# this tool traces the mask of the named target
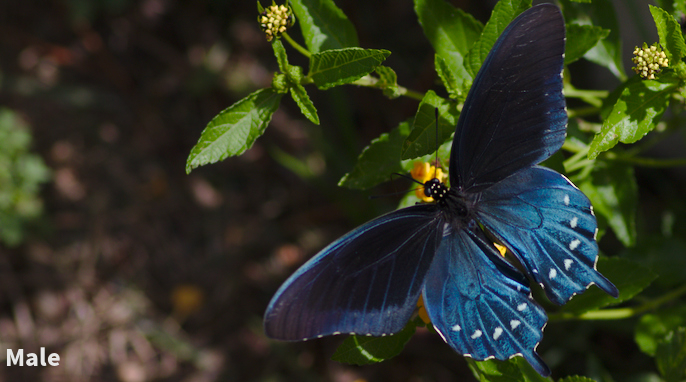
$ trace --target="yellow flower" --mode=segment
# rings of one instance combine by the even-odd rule
[[[431,323],[429,316],[425,309],[422,295],[421,294],[417,303],[418,311],[418,315],[423,322],[427,325]]]
[[[507,250],[507,248],[499,244],[495,243],[494,244],[496,248],[500,254],[501,256],[505,257]]]
[[[410,173],[412,178],[422,183],[425,183],[431,179],[436,178],[443,182],[447,179],[447,174],[443,172],[442,168],[437,168],[431,165],[427,162],[414,162],[414,166]],[[433,202],[434,198],[428,197],[424,194],[424,188],[420,187],[415,190],[416,196],[421,200],[425,202]]]

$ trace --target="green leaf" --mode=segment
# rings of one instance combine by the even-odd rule
[[[415,332],[416,328],[414,322],[410,321],[402,331],[392,335],[381,337],[373,337],[352,335],[345,339],[338,348],[332,358],[335,361],[349,364],[362,365],[377,363],[389,359],[398,355]]]
[[[552,382],[551,378],[542,377],[533,369],[523,357],[516,356],[505,361],[494,360],[480,361],[475,361],[468,358],[468,364],[474,375],[480,382]]]
[[[353,48],[345,48],[347,49],[328,50],[324,52],[313,54],[310,58],[310,71],[308,75],[314,82],[319,89],[326,89],[335,86],[350,83],[372,72],[390,55],[390,51],[384,50]]]
[[[666,382],[682,382],[686,376],[686,327],[680,327],[675,330],[668,333],[664,340],[658,344],[655,356],[658,369],[664,378]]]
[[[471,82],[472,78],[467,71],[464,65],[464,58],[474,43],[479,38],[484,26],[472,16],[459,9],[454,7],[444,0],[415,0],[414,5],[416,13],[425,35],[434,49],[437,55],[443,59],[444,63],[450,70],[456,82],[455,87],[465,90]]]
[[[274,39],[271,44],[275,54],[280,71],[285,74],[288,74],[289,70],[289,65],[285,48],[282,43],[280,39]]]
[[[562,0],[561,2],[567,24],[573,24],[594,25],[610,31],[609,35],[603,39],[583,56],[588,60],[609,69],[614,75],[622,81],[626,79],[626,75],[623,68],[621,38],[619,31],[619,24],[617,20],[615,11],[611,0],[595,0],[586,4],[573,3],[568,0]]]
[[[656,25],[658,33],[660,45],[664,48],[671,64],[681,60],[686,54],[686,44],[679,24],[674,17],[661,8],[649,5],[650,10]]]
[[[596,381],[588,377],[575,375],[576,376],[569,376],[565,378],[559,380],[558,382],[596,382]]]
[[[654,282],[664,289],[668,289],[680,286],[686,284],[686,272],[682,271],[686,268],[686,244],[681,237],[665,237],[660,233],[648,237],[644,237],[639,241],[638,245],[625,253],[625,257],[638,261],[647,266],[660,277]]]
[[[473,45],[465,59],[465,66],[472,78],[475,76],[497,39],[507,26],[521,13],[532,6],[532,0],[501,0],[495,5],[490,18],[483,30],[480,37]]]
[[[410,133],[410,121],[405,121],[389,133],[385,133],[372,141],[361,153],[354,168],[339,181],[338,185],[354,189],[367,189],[372,187],[389,179],[389,174],[402,171],[400,158],[400,154],[403,143]]]
[[[452,67],[441,55],[435,54],[435,67],[436,71],[444,86],[446,90],[450,95],[451,98],[456,99],[463,94],[462,83],[458,78],[458,74],[454,72]]]
[[[342,11],[336,6],[332,0],[290,0],[290,4],[299,21],[305,42],[308,48],[311,53],[316,53],[332,49],[339,49],[358,46],[359,44],[355,28]]]
[[[303,115],[309,119],[313,124],[319,125],[320,123],[316,108],[314,106],[307,93],[305,88],[299,83],[294,83],[290,88],[290,92],[292,97],[295,101],[299,107]]]
[[[626,246],[634,246],[636,238],[636,211],[638,199],[638,192],[633,167],[617,162],[606,163],[597,161],[589,177],[581,181],[578,186],[589,198],[599,219],[605,219],[619,240]]]
[[[412,130],[403,145],[401,156],[402,159],[412,159],[435,152],[438,146],[450,138],[454,132],[459,114],[456,103],[450,101],[436,95],[433,91],[429,90],[424,97],[419,106],[413,123]],[[438,108],[438,132],[436,128],[436,108]]]
[[[400,96],[399,88],[397,82],[397,76],[395,72],[392,68],[380,65],[375,68],[375,72],[379,75],[379,81],[376,86],[382,89],[384,95],[392,99]]]
[[[286,76],[287,84],[292,97],[301,110],[302,114],[306,116],[313,124],[319,125],[319,120],[317,112],[305,89],[301,84],[302,74],[302,68],[295,66],[290,66],[287,58],[287,54],[280,40],[276,39],[271,43],[280,69]],[[275,84],[280,93],[283,86],[277,82],[275,76]]]
[[[597,26],[571,24],[567,26],[567,40],[565,50],[565,64],[569,64],[581,58],[586,52],[592,48],[601,40],[609,35],[610,31]]]
[[[591,288],[581,294],[576,296],[561,308],[559,312],[570,313],[577,315],[584,313],[588,311],[595,310],[605,307],[619,304],[625,301],[629,300],[642,291],[657,277],[650,269],[636,262],[621,258],[603,258],[598,259],[597,269],[617,287],[620,293],[618,298],[614,298],[598,288]]]
[[[589,159],[595,159],[601,152],[606,151],[615,146],[618,142],[627,143],[633,143],[641,139],[644,135],[653,130],[661,118],[669,103],[670,94],[678,87],[679,80],[672,77],[664,76],[657,80],[641,80],[636,76],[637,80],[632,79],[628,82],[608,116],[603,122],[601,130],[591,142],[588,155]]]
[[[252,146],[255,140],[264,132],[274,112],[278,107],[282,95],[269,88],[256,91],[226,109],[212,119],[202,133],[198,142],[193,148],[187,160],[186,172],[190,173],[193,169],[202,165],[218,162],[230,156],[240,155]]]
[[[658,343],[664,339],[667,334],[680,326],[686,326],[686,306],[682,305],[676,306],[661,310],[654,313],[649,313],[642,316],[635,329],[635,340],[641,350],[645,353],[654,357],[658,347]]]

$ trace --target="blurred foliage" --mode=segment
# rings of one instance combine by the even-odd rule
[[[0,238],[6,245],[15,246],[21,243],[25,236],[27,225],[41,215],[43,208],[43,203],[39,194],[41,185],[49,180],[51,172],[46,166],[40,156],[31,152],[31,132],[28,125],[12,110],[5,108],[0,108]]]

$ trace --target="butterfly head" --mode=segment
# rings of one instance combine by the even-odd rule
[[[425,196],[430,197],[440,203],[448,194],[449,188],[437,178],[434,178],[424,183],[424,192]]]

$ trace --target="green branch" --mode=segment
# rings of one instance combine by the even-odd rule
[[[294,40],[285,32],[281,34],[286,40],[292,46],[302,54],[306,57],[309,58],[311,57],[311,53],[305,48],[299,44]]]
[[[686,293],[686,284],[658,298],[637,306],[624,308],[598,310],[586,312],[578,315],[564,312],[560,313],[550,313],[548,316],[551,321],[574,320],[572,319],[583,320],[611,320],[628,318],[642,314],[655,309],[664,304],[678,298]]]

